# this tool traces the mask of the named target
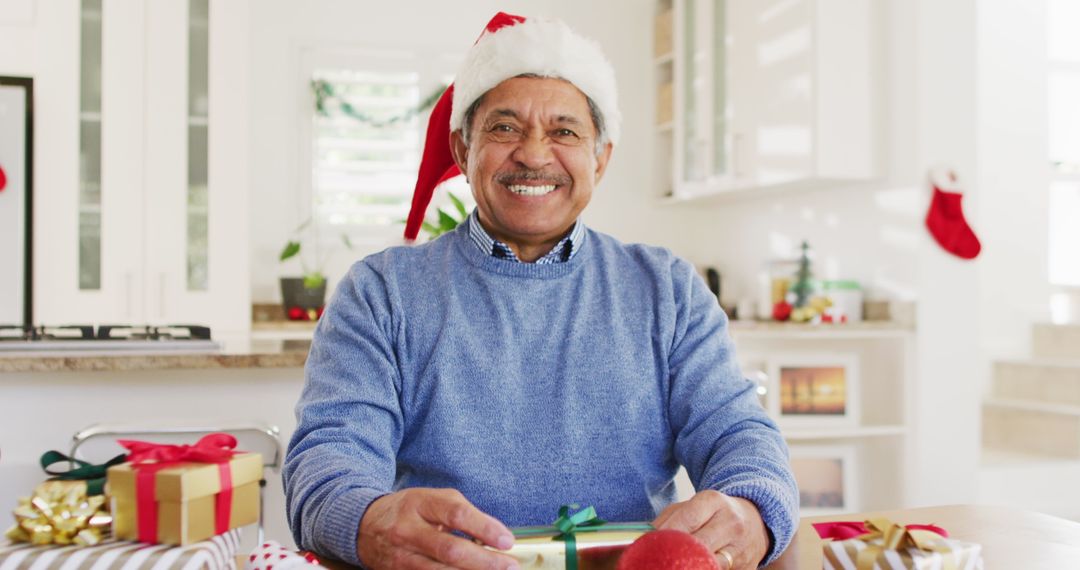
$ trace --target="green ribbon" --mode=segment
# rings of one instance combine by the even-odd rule
[[[103,495],[106,479],[107,468],[124,462],[127,456],[126,454],[117,455],[105,463],[96,465],[85,461],[69,457],[57,451],[48,451],[41,456],[40,461],[41,466],[46,473],[52,476],[49,480],[84,480],[87,484],[87,496]],[[65,471],[51,471],[49,467],[62,462],[67,462],[71,467]]]
[[[551,540],[565,542],[566,563],[565,570],[578,570],[576,534],[580,533],[604,531],[653,531],[652,525],[647,523],[609,523],[598,517],[593,506],[589,506],[571,515],[569,510],[579,508],[579,505],[564,505],[560,507],[558,517],[550,527],[532,527],[513,529],[512,534],[517,538],[523,538],[554,534]]]

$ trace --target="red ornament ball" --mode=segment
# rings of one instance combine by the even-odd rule
[[[775,304],[774,306],[772,315],[774,320],[779,321],[787,321],[791,316],[793,309],[792,305],[784,301],[782,301]]]
[[[619,559],[617,570],[653,570],[657,569],[676,570],[720,570],[720,566],[708,547],[689,533],[676,530],[655,530],[642,535],[629,546]]]
[[[288,308],[287,315],[290,320],[303,320],[307,317],[303,308],[297,306],[293,306]]]

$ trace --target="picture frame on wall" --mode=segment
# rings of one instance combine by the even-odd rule
[[[769,361],[767,410],[781,427],[816,428],[853,427],[859,425],[859,371],[857,355],[846,353],[825,353],[815,352],[771,355]]]
[[[857,451],[855,445],[790,445],[791,465],[799,490],[801,516],[816,516],[860,511],[857,480]]]

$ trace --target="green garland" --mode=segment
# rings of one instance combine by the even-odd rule
[[[366,114],[355,109],[352,105],[336,92],[331,82],[316,79],[311,81],[311,85],[315,99],[316,112],[320,115],[326,117],[330,116],[329,104],[335,104],[340,112],[356,120],[376,128],[384,128],[410,119],[432,107],[439,99],[448,86],[444,85],[437,88],[416,107],[408,110],[403,114],[382,120],[378,120]]]

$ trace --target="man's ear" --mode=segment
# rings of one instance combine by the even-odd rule
[[[594,184],[598,184],[603,176],[613,151],[613,144],[609,142],[604,145],[604,146],[601,152],[597,157],[597,164],[595,172],[595,180]]]
[[[450,132],[450,148],[455,162],[462,174],[468,179],[467,163],[468,153],[468,147],[465,143],[460,129]]]

